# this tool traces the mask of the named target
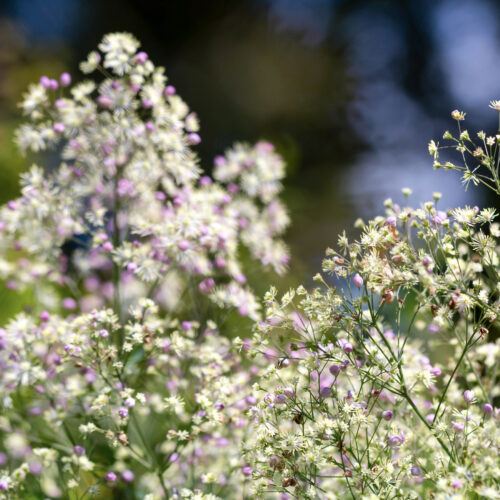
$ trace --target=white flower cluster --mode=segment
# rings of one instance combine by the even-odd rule
[[[239,450],[247,430],[245,411],[254,401],[252,386],[259,370],[246,361],[230,340],[231,327],[224,328],[226,317],[260,319],[260,305],[245,277],[251,263],[241,258],[243,248],[262,265],[283,273],[288,261],[287,249],[280,238],[288,223],[286,211],[278,199],[284,170],[283,161],[267,142],[238,146],[240,159],[254,176],[221,180],[202,174],[194,148],[200,141],[198,119],[167,81],[163,68],[156,68],[131,34],[110,33],[80,66],[84,73],[100,72],[104,77],[100,83],[88,80],[71,86],[71,76],[64,72],[57,81],[45,76],[29,88],[20,107],[29,121],[17,131],[17,142],[23,152],[51,151],[63,159],[57,168],[45,170],[35,165],[21,178],[21,196],[0,209],[0,276],[11,289],[33,289],[33,314],[22,313],[11,320],[0,333],[0,498],[85,498],[133,490],[136,498],[242,498],[248,482]],[[249,332],[250,320],[241,320]]]
[[[258,316],[257,303],[248,287],[239,257],[240,246],[246,246],[254,258],[282,273],[288,261],[287,249],[279,238],[288,224],[287,212],[277,198],[284,172],[283,162],[267,142],[256,143],[255,147],[240,145],[228,152],[227,160],[220,156],[217,163],[233,164],[237,161],[247,166],[241,177],[224,175],[216,168],[216,180],[232,182],[226,186],[200,174],[197,157],[191,147],[200,141],[198,119],[167,82],[163,68],[156,68],[144,52],[137,53],[138,43],[131,35],[108,34],[99,46],[104,58],[93,51],[82,67],[86,73],[101,69],[107,76],[99,85],[89,81],[75,85],[68,95],[51,92],[50,80],[31,86],[21,106],[31,123],[18,129],[17,139],[21,149],[37,151],[56,147],[61,150],[64,161],[57,170],[46,175],[36,165],[23,178],[22,197],[10,203],[0,211],[0,224],[3,234],[0,256],[0,276],[15,287],[43,278],[73,286],[66,265],[61,269],[62,248],[70,249],[76,261],[99,274],[111,255],[115,264],[140,281],[153,284],[168,273],[178,276],[191,275],[203,291],[219,303],[233,306],[255,320]],[[23,272],[17,270],[16,253],[23,258]]]
[[[339,239],[340,252],[329,250],[323,264],[324,275],[314,277],[322,286],[308,293],[302,286],[279,297],[274,287],[266,296],[266,318],[256,326],[252,351],[255,357],[272,363],[257,385],[258,401],[251,411],[257,429],[243,449],[252,472],[254,496],[260,498],[270,491],[278,491],[296,498],[333,499],[356,498],[496,498],[500,480],[500,410],[494,407],[499,395],[495,366],[500,362],[500,341],[493,336],[500,307],[499,293],[499,233],[493,209],[465,208],[442,213],[435,202],[425,203],[419,210],[386,201],[387,215],[361,225],[362,233],[358,241],[349,241],[344,234]],[[335,285],[330,284],[326,275],[332,275]]]

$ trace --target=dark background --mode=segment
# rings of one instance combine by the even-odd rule
[[[128,31],[134,34],[156,64],[165,66],[170,82],[200,117],[202,142],[198,149],[205,169],[210,170],[213,158],[236,140],[268,139],[274,142],[289,164],[284,198],[291,210],[292,226],[286,238],[292,249],[292,270],[299,279],[317,272],[326,246],[335,246],[338,234],[344,227],[350,231],[356,217],[369,218],[383,211],[382,201],[389,197],[402,202],[401,187],[411,187],[414,193],[410,201],[415,205],[432,197],[433,190],[443,192],[442,208],[465,203],[483,205],[497,202],[476,187],[465,193],[455,172],[433,171],[426,145],[431,138],[438,139],[446,128],[456,131],[449,112],[456,108],[467,112],[466,129],[495,132],[498,118],[496,112],[488,109],[489,100],[500,98],[499,22],[500,2],[481,0],[350,1],[344,0],[141,1],[123,0],[4,0],[0,8],[0,202],[17,195],[17,175],[31,160],[21,158],[11,143],[13,131],[20,119],[16,104],[28,83],[45,74],[55,76],[67,69],[78,79],[78,64],[108,31]]]

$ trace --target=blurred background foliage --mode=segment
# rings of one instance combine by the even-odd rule
[[[427,152],[428,141],[454,125],[448,113],[455,108],[467,111],[466,129],[496,131],[497,114],[487,108],[490,100],[500,98],[500,70],[498,46],[500,39],[500,2],[481,0],[370,0],[177,0],[5,0],[0,3],[0,201],[4,202],[18,194],[18,174],[35,159],[21,157],[12,142],[14,129],[22,120],[16,105],[28,84],[43,75],[56,76],[67,69],[78,81],[77,65],[108,31],[128,31],[134,34],[156,64],[165,66],[171,82],[201,119],[203,141],[198,148],[203,167],[210,172],[213,158],[236,140],[254,141],[263,138],[273,141],[288,163],[285,197],[293,222],[286,238],[292,250],[291,274],[282,284],[305,282],[318,270],[326,246],[335,246],[338,233],[345,228],[352,234],[352,221],[381,213],[383,200],[390,197],[402,203],[401,187],[411,187],[414,193],[410,201],[415,205],[432,197],[433,190],[443,192],[442,208],[468,203],[481,205],[498,203],[478,188],[465,193],[456,174],[432,170],[432,161]],[[21,298],[3,289],[1,320],[29,302],[29,294]],[[255,279],[261,293],[268,279]]]

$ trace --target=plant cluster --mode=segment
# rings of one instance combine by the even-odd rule
[[[71,76],[64,72],[58,80],[44,76],[26,92],[21,107],[29,121],[16,134],[21,151],[53,151],[63,162],[43,169],[35,165],[21,177],[21,196],[0,209],[0,275],[9,289],[31,289],[33,308],[14,316],[0,332],[0,499],[68,498],[223,499],[261,498],[298,499],[499,498],[500,448],[497,369],[500,353],[497,324],[500,307],[498,240],[500,231],[494,210],[468,207],[445,211],[439,207],[440,193],[419,208],[407,207],[408,189],[403,207],[387,199],[385,215],[359,225],[360,237],[352,242],[342,233],[336,250],[328,249],[314,290],[300,286],[281,295],[273,286],[261,301],[246,282],[250,259],[283,274],[289,257],[282,237],[289,220],[279,198],[285,166],[270,143],[238,144],[214,161],[213,177],[202,174],[194,148],[200,141],[198,119],[130,34],[109,34],[81,66],[83,73],[101,72],[102,82],[88,80],[71,87]],[[459,138],[445,134],[463,159],[463,166],[439,162],[441,146],[433,141],[428,146],[437,166],[462,170],[465,182],[484,183],[500,194],[498,137],[479,133],[483,146],[476,146],[461,126],[465,114],[452,112],[459,125]],[[469,152],[479,165],[467,164]]]

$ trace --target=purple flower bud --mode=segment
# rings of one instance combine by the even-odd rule
[[[53,90],[57,90],[59,86],[59,83],[54,79],[50,79],[49,86],[50,89]]]
[[[136,54],[136,61],[140,64],[144,64],[148,59],[148,54],[145,52],[142,51]]]
[[[396,217],[392,216],[390,216],[386,218],[386,225],[394,227],[396,226],[396,221],[397,223]]]
[[[285,358],[280,358],[277,364],[278,368],[284,368],[288,367],[290,363],[289,359]]]
[[[205,175],[200,178],[199,182],[201,186],[208,186],[212,184],[213,183],[212,179],[208,176]]]
[[[245,284],[247,281],[246,277],[242,274],[239,274],[234,277],[235,281],[239,283],[240,284]]]
[[[431,219],[431,223],[436,226],[440,226],[445,223],[448,219],[446,213],[442,211],[438,211],[435,216],[434,215]]]
[[[64,124],[60,122],[58,122],[53,125],[53,131],[56,133],[60,134],[64,132],[65,128]]]
[[[351,343],[350,342],[346,342],[343,346],[343,348],[344,352],[349,353],[353,351],[353,347]]]
[[[50,80],[47,76],[43,75],[40,79],[39,81],[42,86],[47,89],[51,88],[50,87]]]
[[[40,316],[41,321],[45,322],[49,321],[50,317],[50,313],[47,311],[43,311],[41,312],[39,318]]]
[[[175,87],[170,85],[168,85],[167,87],[166,85],[164,92],[165,96],[170,96],[175,95],[176,91]]]
[[[127,264],[127,271],[134,273],[137,269],[138,266],[137,265],[135,262],[131,262]]]
[[[345,339],[344,338],[340,338],[337,342],[337,345],[343,349],[345,351],[343,352],[349,353],[353,351],[353,347],[352,344]]]
[[[417,466],[413,466],[411,469],[411,474],[414,476],[418,476],[422,475],[422,473],[419,467]]]
[[[319,394],[321,398],[325,398],[333,396],[332,395],[331,387],[329,386],[323,386],[325,387],[321,387],[320,392]]]
[[[222,166],[226,164],[226,162],[227,162],[225,157],[221,155],[219,155],[214,158],[214,164],[217,166]]]
[[[76,309],[77,305],[76,300],[70,297],[66,297],[68,298],[64,298],[61,303],[63,308],[67,310],[72,310]]]
[[[466,390],[463,394],[464,401],[468,404],[469,404],[474,401],[475,396],[474,391],[470,390]]]
[[[134,407],[136,403],[135,404],[135,399],[131,397],[129,397],[125,399],[124,404],[126,407],[130,408]]]
[[[438,367],[433,367],[430,369],[430,373],[437,377],[441,376],[442,372],[442,370]]]
[[[482,408],[483,413],[486,414],[491,414],[493,412],[493,408],[491,404],[487,403],[485,403]]]
[[[197,145],[201,142],[201,138],[198,134],[193,132],[188,135],[188,141],[190,145]]]
[[[454,480],[451,484],[451,486],[455,489],[460,489],[464,486],[463,485],[462,481],[458,480]]]
[[[146,98],[142,100],[142,106],[147,109],[151,108],[153,105],[153,103],[151,99]]]
[[[105,476],[105,480],[108,482],[115,482],[117,478],[116,474],[113,472],[107,472]]]
[[[65,87],[70,85],[71,83],[71,76],[69,73],[65,72],[60,75],[60,79],[61,85]]]
[[[250,405],[255,405],[257,401],[257,400],[254,396],[250,395],[249,395],[245,397],[245,402]]]
[[[227,264],[226,260],[222,257],[216,257],[216,258],[214,262],[216,267],[219,268],[225,268]]]
[[[123,471],[121,477],[124,482],[129,483],[133,482],[135,477],[134,473],[128,469]]]
[[[252,474],[252,468],[249,466],[244,466],[242,469],[242,473],[246,476],[248,476]]]
[[[100,95],[97,99],[97,103],[102,107],[105,108],[109,108],[111,107],[113,103],[112,99],[108,96],[104,95]]]
[[[113,251],[114,247],[112,243],[109,241],[105,241],[102,246],[102,250],[105,252],[109,252]]]
[[[41,408],[37,407],[32,407],[28,409],[28,413],[33,416],[37,416],[41,415],[42,411]]]
[[[402,434],[398,435],[389,436],[387,441],[388,441],[389,446],[394,449],[399,447],[404,443],[405,439],[405,435],[402,431],[401,433]]]
[[[185,251],[189,249],[190,248],[190,244],[189,241],[185,240],[181,240],[178,244],[178,248],[182,251]]]
[[[341,369],[339,365],[334,365],[330,366],[329,370],[332,375],[337,376],[339,373]]]
[[[463,432],[465,427],[465,424],[462,422],[454,422],[454,420],[452,423],[452,427],[454,431],[454,432],[459,433]]]
[[[215,283],[213,279],[211,278],[206,278],[199,284],[199,288],[201,292],[207,294],[215,287]]]
[[[391,420],[393,416],[393,412],[389,410],[387,410],[382,413],[382,418],[387,421]]]
[[[363,278],[362,278],[357,272],[353,278],[353,282],[355,286],[359,289],[363,286],[364,282]]]
[[[1,481],[0,479],[0,491],[7,491],[9,487],[8,482],[6,480],[2,479]]]
[[[440,332],[439,331],[439,326],[433,323],[431,323],[428,328],[429,332],[434,333]]]
[[[289,399],[293,399],[295,396],[295,392],[293,388],[285,388],[284,387],[283,392]]]
[[[77,445],[73,447],[73,451],[75,455],[79,457],[84,456],[86,452],[84,447],[80,446],[81,445]]]
[[[123,407],[118,410],[118,414],[120,417],[120,418],[124,419],[128,417],[128,409]]]
[[[242,305],[238,307],[238,313],[242,316],[248,316],[249,312],[248,307],[246,305]]]
[[[427,256],[423,258],[422,262],[425,267],[428,267],[434,261],[429,257]]]

